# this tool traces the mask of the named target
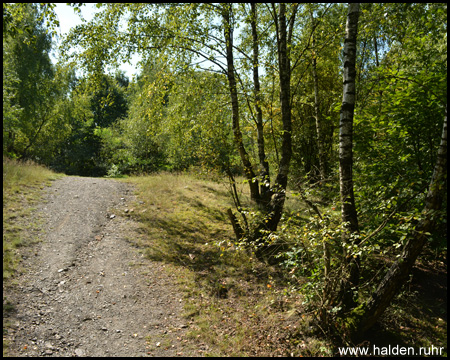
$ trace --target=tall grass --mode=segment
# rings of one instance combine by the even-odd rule
[[[50,180],[53,180],[63,175],[57,174],[43,166],[37,164],[30,160],[22,162],[16,160],[3,157],[3,192],[7,194],[11,192],[17,192],[23,186],[29,187],[30,186],[40,186]]]

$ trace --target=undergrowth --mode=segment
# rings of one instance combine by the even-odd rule
[[[138,201],[128,213],[141,224],[137,231],[129,234],[129,240],[136,245],[152,260],[165,263],[164,269],[174,275],[183,294],[184,316],[189,324],[188,337],[203,344],[198,355],[214,356],[329,356],[338,354],[337,347],[343,345],[342,341],[320,327],[319,316],[321,288],[314,288],[314,269],[320,268],[321,238],[337,238],[323,227],[312,210],[296,194],[289,191],[285,214],[276,236],[292,245],[284,261],[275,266],[259,261],[249,249],[241,248],[235,241],[234,234],[225,211],[234,206],[227,182],[207,180],[193,174],[163,173],[149,176],[132,177],[121,180],[135,185]],[[431,261],[426,253],[419,261],[409,282],[379,322],[368,334],[360,346],[444,346],[446,355],[447,331],[446,265],[440,261]],[[19,261],[17,248],[36,240],[37,217],[34,217],[34,207],[40,199],[41,189],[52,180],[62,176],[32,163],[21,163],[3,158],[3,277],[7,279],[13,275]],[[370,255],[365,261],[365,277],[380,276],[393,260],[385,256]],[[323,204],[320,210],[328,222],[339,224],[339,211],[336,204]],[[249,206],[249,196],[245,184],[239,184],[238,191],[244,206]]]

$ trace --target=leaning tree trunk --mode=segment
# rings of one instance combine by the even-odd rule
[[[437,160],[425,202],[425,206],[424,210],[425,218],[419,222],[414,231],[414,232],[405,245],[401,255],[391,267],[379,285],[376,291],[362,309],[355,310],[355,314],[358,313],[359,322],[354,330],[355,334],[362,334],[376,323],[387,307],[406,281],[417,258],[429,237],[429,233],[433,233],[435,226],[434,213],[441,208],[446,189],[445,184],[446,180],[447,156],[447,104],[446,107],[442,135]]]
[[[346,27],[346,33],[343,52],[344,58],[343,95],[340,118],[339,147],[339,166],[340,184],[341,212],[342,222],[346,224],[342,239],[343,243],[350,243],[351,239],[351,234],[359,232],[357,215],[354,196],[352,171],[353,165],[352,139],[353,129],[353,120],[355,104],[356,86],[355,87],[356,73],[355,65],[356,61],[356,48],[357,30],[359,14],[359,3],[349,4]],[[347,260],[349,267],[349,274],[344,276],[342,281],[341,296],[344,310],[354,307],[353,294],[352,288],[357,287],[359,278],[359,258],[346,254]]]

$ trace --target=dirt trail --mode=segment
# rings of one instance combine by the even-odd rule
[[[46,191],[45,200],[38,210],[44,214],[44,230],[43,241],[25,250],[27,255],[23,262],[26,272],[17,278],[17,286],[7,289],[5,294],[13,309],[4,315],[4,321],[11,324],[6,337],[9,343],[8,354],[12,356],[163,356],[190,355],[184,335],[189,325],[180,317],[182,302],[168,275],[160,268],[165,265],[148,261],[126,239],[132,232],[135,225],[132,220],[124,215],[124,210],[131,206],[135,199],[130,185],[108,179],[72,177],[65,177],[56,181]],[[108,209],[121,209],[116,213],[109,213]]]

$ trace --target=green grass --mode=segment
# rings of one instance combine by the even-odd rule
[[[29,161],[23,163],[3,157],[3,279],[7,279],[11,277],[16,270],[20,260],[17,249],[35,241],[35,233],[38,227],[38,218],[33,216],[35,206],[41,197],[41,190],[52,181],[62,176],[61,174],[57,174],[46,168]]]

